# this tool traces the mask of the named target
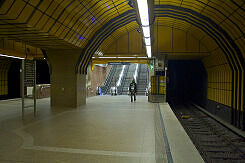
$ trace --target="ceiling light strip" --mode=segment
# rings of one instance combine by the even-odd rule
[[[6,57],[10,58],[21,59],[22,60],[26,58],[24,58],[12,56],[1,54],[0,55],[2,57]]]
[[[146,49],[147,55],[150,59],[151,56],[151,43],[150,39],[151,40],[150,34],[149,17],[149,10],[147,0],[137,0],[138,8],[141,21],[143,31],[144,39],[146,45]]]
[[[99,59],[125,59],[138,58],[148,58],[146,57],[91,57],[94,59],[98,58]]]

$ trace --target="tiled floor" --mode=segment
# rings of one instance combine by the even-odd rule
[[[154,113],[153,104],[147,102],[147,97],[138,97],[136,103],[131,103],[128,96],[99,96],[93,97],[87,99],[87,105],[78,109],[62,110],[52,110],[49,106],[49,99],[44,99],[38,100],[38,117],[34,119],[33,113],[31,108],[27,109],[24,122],[21,119],[21,104],[19,100],[5,101],[0,101],[0,163],[4,162],[45,163],[63,162],[66,163],[146,163],[155,163],[155,145],[154,122]]]

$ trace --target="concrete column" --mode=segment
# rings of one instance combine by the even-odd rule
[[[75,71],[75,67],[81,53],[81,51],[79,50],[55,50],[51,49],[53,50],[47,50],[47,52],[48,60],[51,66],[51,75],[50,73],[51,79],[51,107],[74,108],[81,106],[86,104],[86,75],[80,74],[76,74]]]
[[[91,94],[92,86],[92,80],[91,82],[92,78],[92,65],[91,62],[88,66],[87,71],[87,83],[86,84],[87,96],[88,98]]]

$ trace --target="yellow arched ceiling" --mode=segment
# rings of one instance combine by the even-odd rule
[[[155,0],[154,3],[155,6],[168,5],[185,8],[199,13],[202,15],[207,17],[213,21],[219,26],[225,30],[239,47],[242,52],[244,59],[245,57],[245,45],[244,47],[245,41],[245,1],[243,0],[170,0],[172,1],[166,0]],[[193,27],[194,26],[189,24],[185,27],[187,28],[191,28],[188,30],[191,31]],[[198,36],[197,32],[194,36]],[[178,21],[177,19],[176,22]],[[175,22],[174,25],[175,27]]]
[[[36,59],[43,59],[44,57],[42,52],[40,48],[37,48],[29,45],[24,42],[5,39],[3,38],[1,39],[0,40],[0,54],[4,54],[9,56],[13,56],[17,57],[31,59],[29,60]]]
[[[243,111],[244,101],[244,71],[245,65],[244,61],[245,55],[245,47],[244,49],[245,41],[245,0],[226,0],[228,1],[220,0],[174,0],[170,1],[164,0],[154,0],[154,14],[157,18],[166,19],[159,21],[167,27],[174,29],[180,29],[193,35],[199,43],[206,47],[206,49],[209,55],[202,57],[202,61],[206,69],[208,77],[207,86],[207,98],[211,101],[223,104],[231,108],[232,115],[231,119],[232,123],[240,128],[241,124],[240,118]],[[174,40],[175,30],[172,30],[173,37],[172,50],[176,50],[174,47]],[[185,42],[179,39],[179,45]],[[166,35],[172,32],[167,32],[164,29]],[[176,49],[182,48],[180,46]],[[176,35],[180,36],[181,34]]]
[[[214,101],[230,106],[236,110],[243,111],[244,92],[245,42],[245,0],[239,0],[149,0],[150,4],[150,17],[156,21],[151,21],[152,45],[154,53],[170,53],[172,56],[180,52],[186,52],[181,57],[192,59],[198,56],[203,62],[208,73],[208,98]],[[128,4],[129,0],[0,0],[0,38],[5,38],[22,41],[33,46],[41,48],[71,49],[72,48],[81,49],[81,55],[76,65],[76,72],[86,73],[87,68],[92,57],[96,50],[100,49],[106,52],[110,52],[109,48],[117,44],[125,45],[127,38],[126,34],[132,30],[138,28],[136,22],[137,17],[134,9]],[[128,37],[129,39],[138,40],[138,36],[134,38]],[[198,53],[190,53],[195,51],[198,50]],[[114,49],[113,53],[119,52]],[[130,0],[134,2],[137,0]]]
[[[135,56],[144,57],[146,56],[145,51],[145,49],[143,43],[142,33],[140,33],[136,30],[140,27],[138,25],[135,21],[133,22],[126,25],[132,28],[127,28],[130,30],[126,30],[125,31],[123,27],[114,32],[114,33],[103,42],[100,48],[100,49],[104,54],[105,58],[107,56],[122,57],[126,57]]]
[[[208,49],[204,43],[200,40],[204,38],[205,34],[201,31],[196,28],[195,29],[199,35],[196,37],[190,32],[183,28],[183,24],[178,24],[182,27],[178,28],[177,26],[179,21],[175,22],[175,27],[173,28],[167,24],[171,24],[174,20],[167,18],[157,18],[154,25],[154,38],[153,45],[154,53],[168,54],[169,59],[201,59],[206,56],[210,54]],[[140,57],[145,56],[145,49],[143,43],[142,34],[137,31],[138,26],[136,22],[133,22],[127,25],[129,26],[134,25],[135,27],[130,32],[126,31],[123,27],[116,31],[104,41],[99,50],[102,51],[105,57],[109,56],[114,57],[125,57],[136,56]],[[213,49],[217,47],[216,43],[211,39],[207,37],[209,42],[206,44],[211,45],[210,49]]]
[[[13,39],[20,39],[39,47],[46,48],[56,48],[61,49],[66,48],[83,48],[98,30],[110,20],[127,11],[133,9],[128,4],[127,0],[51,0],[33,0],[29,1],[23,0],[2,0],[0,3],[0,23],[2,28],[0,30],[0,37],[7,37]]]
[[[197,58],[202,60],[207,71],[208,75],[208,99],[232,107],[234,110],[243,111],[244,73],[244,43],[244,11],[244,1],[240,1],[202,0],[174,0],[170,1],[164,0],[155,0],[153,8],[154,22],[151,26],[153,37],[152,42],[154,54],[166,53],[170,56],[180,59],[192,59]],[[118,41],[123,48],[128,41],[124,35],[110,46],[113,53],[119,52],[125,49],[113,50],[114,44],[118,45]]]
[[[155,19],[154,26],[154,31],[153,52],[157,55],[161,55],[168,54],[168,58],[171,59],[201,59],[206,56],[210,54],[209,52],[209,48],[213,48],[217,46],[215,42],[211,39],[207,37],[210,42],[212,46],[208,48],[208,45],[201,41],[202,40],[203,40],[206,35],[206,34],[201,31],[197,28],[196,27],[191,29],[190,28],[190,24],[184,21],[171,18],[162,17],[158,17]],[[193,34],[197,32],[197,35]]]
[[[139,33],[135,30],[127,33],[123,35],[109,46],[106,50],[105,52],[105,56],[114,56],[123,57],[138,56],[140,57],[145,56],[145,49],[144,47],[141,33]]]
[[[199,59],[214,52],[219,48],[214,39],[209,36],[200,29],[186,21],[168,17],[156,17],[154,23],[154,28],[153,49],[154,53],[157,52],[165,53],[166,52],[171,52],[174,59],[186,59],[197,58]],[[208,17],[227,31],[233,37],[238,36],[237,38],[234,38],[242,52],[243,56],[245,55],[244,48],[244,37],[242,37],[244,34],[241,29],[244,29],[244,21],[238,21],[240,20],[244,20],[244,17],[242,17],[244,11],[243,7],[245,3],[241,1],[240,2],[224,1],[219,0],[215,1],[208,1],[180,0],[175,0],[171,1],[161,0],[155,0],[153,5],[173,5],[179,7],[183,7],[198,12],[203,15]],[[181,47],[183,51],[192,53],[180,55],[182,53],[172,53],[175,51],[180,52]],[[168,45],[172,46],[171,44],[175,44],[173,46],[167,49],[162,49],[161,48],[159,52],[159,47],[168,46]],[[166,36],[173,35],[173,41],[170,39],[165,37]],[[111,40],[107,39],[106,41],[110,42],[117,39],[111,37]],[[190,48],[198,49],[191,52]],[[227,26],[226,25],[230,22],[234,23]],[[182,48],[184,44],[187,49]],[[160,35],[162,34],[166,35],[163,37]],[[165,45],[158,46],[160,44],[165,44]],[[234,31],[237,35],[233,35]],[[236,16],[236,18],[232,17]],[[161,41],[157,43],[157,41]],[[187,47],[192,46],[194,47]],[[195,53],[192,52],[199,52]]]
[[[23,0],[2,0],[0,3],[0,23],[2,27],[0,29],[0,37],[21,40],[38,47],[47,48],[84,48],[89,41],[97,31],[103,27],[107,22],[119,15],[133,8],[128,5],[128,0],[85,0],[81,1],[77,0],[64,0],[33,0],[29,1]],[[211,19],[225,30],[239,47],[242,52],[243,56],[245,56],[245,47],[243,46],[245,43],[244,35],[245,27],[245,13],[244,0],[226,0],[228,1],[220,0],[154,0],[154,6],[169,5],[189,9],[199,13]],[[193,32],[195,37],[198,37],[199,33],[198,32],[194,33],[195,30],[192,25],[188,24],[185,28],[189,31]],[[183,28],[181,23],[179,27],[178,19],[176,20],[167,25]]]
[[[136,31],[139,29],[139,26],[136,21],[134,21],[118,29],[105,39],[101,45],[99,49],[99,50],[103,52],[104,56],[121,56],[121,55],[125,56],[129,56],[134,55],[141,54],[145,56],[144,51],[142,52],[143,45],[142,44],[143,39],[142,38],[142,34]],[[131,45],[132,43],[135,45]]]

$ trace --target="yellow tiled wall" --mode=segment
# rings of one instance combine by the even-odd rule
[[[232,72],[226,59],[224,55],[220,49],[216,49],[213,53],[206,57],[202,60],[206,69],[208,76],[208,83],[207,98],[214,101],[231,107],[232,93]]]
[[[8,72],[10,65],[11,62],[8,60],[6,60],[0,59],[0,96],[4,95],[8,95]]]

